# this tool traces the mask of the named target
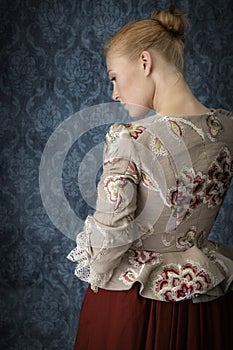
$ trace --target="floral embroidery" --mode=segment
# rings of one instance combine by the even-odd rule
[[[230,151],[225,147],[219,154],[216,159],[212,164],[208,172],[208,178],[206,187],[206,191],[204,201],[206,203],[208,203],[208,207],[212,207],[221,203],[226,191],[229,187],[231,178],[233,175],[233,162],[231,159]]]
[[[106,157],[103,163],[104,166],[111,166],[118,162],[120,160],[118,158],[106,159]]]
[[[161,156],[166,156],[168,155],[167,151],[161,141],[158,137],[154,137],[151,142],[151,148],[153,153],[156,157]]]
[[[195,176],[194,170],[184,168],[177,182],[177,187],[170,190],[170,198],[172,206],[173,214],[179,222],[183,220],[190,215],[191,210],[195,209],[201,202],[202,204],[205,188],[206,176],[198,172]]]
[[[157,185],[153,183],[152,179],[150,178],[149,173],[148,175],[145,171],[141,171],[141,181],[147,188],[152,189],[158,191],[158,189]]]
[[[106,155],[105,157],[108,160],[112,158],[114,158],[115,155],[119,146],[120,133],[119,132],[115,132],[111,129],[110,129],[106,136],[105,141],[106,147],[105,151]]]
[[[126,219],[128,223],[132,223],[134,219],[133,215],[129,215],[131,214],[127,215],[126,214]]]
[[[194,195],[192,199],[192,203],[191,205],[192,209],[196,208],[197,205],[201,203],[201,198],[203,197],[205,190],[205,188],[206,176],[204,175],[199,171],[198,171],[193,180],[193,193]]]
[[[114,177],[109,176],[105,178],[104,185],[105,185],[104,188],[107,194],[108,200],[111,202],[115,202],[116,204],[114,211],[117,211],[119,208],[121,204],[123,199],[123,195],[124,189],[128,182],[129,181],[122,176],[116,177]]]
[[[190,127],[204,140],[204,135],[203,131],[190,121],[183,118],[175,117],[164,117],[160,119],[160,121],[164,121],[165,120],[168,124],[169,127],[172,132],[176,136],[180,139],[184,136],[184,129],[183,125],[187,125]],[[181,125],[182,123],[182,127]]]
[[[176,182],[176,187],[174,187],[169,190],[169,194],[172,212],[174,217],[176,217],[178,223],[182,221],[191,214],[191,211],[195,209],[200,203],[207,203],[209,208],[220,204],[230,183],[230,181],[233,175],[233,162],[231,159],[230,151],[225,147],[220,152],[216,159],[212,164],[208,171],[207,175],[203,175],[200,171],[196,175],[193,169],[184,168]]]
[[[123,282],[125,285],[129,286],[133,284],[136,280],[136,279],[138,276],[138,274],[132,269],[130,269],[128,270],[119,277],[119,280]]]
[[[177,237],[176,240],[176,247],[179,249],[185,250],[195,246],[202,251],[202,253],[206,255],[210,260],[215,262],[216,260],[216,250],[218,250],[218,243],[213,241],[208,240],[208,236],[205,231],[197,232],[197,228],[193,225],[187,232],[184,236]]]
[[[130,136],[136,140],[143,132],[145,128],[145,127],[138,125],[130,123],[129,123],[124,126],[127,128],[130,135]]]
[[[170,189],[169,192],[170,199],[171,203],[171,207],[173,214],[174,217],[176,217],[178,223],[184,220],[190,213],[191,201],[192,203],[196,199],[193,193],[193,185],[195,177],[194,170],[185,168],[181,173],[179,179],[176,180],[177,186]]]
[[[128,175],[130,175],[134,177],[135,178],[139,177],[138,176],[137,168],[135,167],[134,163],[133,163],[129,161],[125,174]]]
[[[180,122],[184,124],[189,126],[190,127],[204,140],[204,134],[201,128],[199,128],[194,124],[190,121],[182,118],[177,118]]]
[[[185,235],[177,238],[176,243],[177,248],[181,249],[184,248],[190,248],[195,245],[196,246],[199,248],[201,248],[202,247],[205,236],[206,236],[204,231],[198,233],[196,227],[192,226]]]
[[[129,259],[129,263],[135,267],[140,267],[140,266],[145,264],[156,265],[160,264],[162,260],[161,255],[161,254],[152,251],[138,250],[131,250],[133,249],[129,250],[130,255]]]
[[[209,132],[207,134],[210,140],[214,142],[217,138],[221,132],[223,128],[221,122],[220,124],[220,120],[214,115],[212,114],[208,116],[206,122],[209,129]]]
[[[204,133],[201,128],[199,128],[194,124],[190,121],[182,118],[178,118],[179,121],[184,124],[189,126],[190,127],[204,140]]]
[[[206,292],[212,285],[212,281],[213,277],[206,271],[202,268],[188,261],[185,265],[175,264],[171,264],[164,266],[161,274],[158,278],[154,280],[153,289],[154,293],[160,300],[170,302],[179,301],[197,297],[197,296]]]
[[[216,252],[219,248],[219,246],[218,242],[210,241],[208,241],[208,245],[210,246],[202,247],[201,249],[202,251],[211,261],[216,263],[217,262],[219,263],[220,261],[221,260],[217,259]],[[222,262],[219,264],[221,265],[224,263]]]
[[[173,119],[169,119],[169,124],[171,129],[176,136],[180,139],[183,137],[184,132],[182,128],[178,122]]]

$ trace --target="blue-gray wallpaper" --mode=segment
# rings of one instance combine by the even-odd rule
[[[103,55],[103,43],[114,32],[128,21],[143,17],[148,17],[154,7],[166,7],[172,3],[176,3],[189,12],[190,25],[187,35],[186,58],[187,62],[186,76],[196,96],[208,107],[222,107],[233,111],[233,4],[232,0],[179,1],[129,0],[112,1],[108,0],[0,0],[0,33],[1,37],[0,54],[1,81],[0,86],[0,133],[1,149],[0,169],[1,175],[0,186],[1,200],[0,213],[1,249],[0,266],[0,348],[8,350],[49,350],[56,349],[69,350],[73,348],[81,304],[87,286],[73,275],[74,265],[66,259],[66,255],[74,246],[75,242],[60,231],[49,218],[42,201],[39,178],[39,169],[43,152],[47,141],[59,125],[76,112],[95,105],[109,102],[111,98],[111,86],[107,78],[105,63]],[[75,147],[71,148],[65,160],[62,175],[64,192],[75,213],[83,220],[92,209],[84,200],[78,188],[77,178],[79,162],[88,150],[103,141],[107,125],[100,128],[92,128],[79,139],[79,152]],[[211,237],[233,245],[233,187],[231,187],[211,234]]]

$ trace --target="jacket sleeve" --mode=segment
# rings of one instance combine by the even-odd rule
[[[134,215],[136,210],[137,196],[137,186],[140,178],[139,169],[139,162],[137,159],[137,153],[134,149],[134,143],[126,127],[122,125],[114,124],[110,129],[106,136],[104,148],[103,171],[98,187],[98,195],[95,213],[86,219],[83,232],[79,233],[76,240],[77,244],[76,248],[71,251],[67,258],[77,263],[75,274],[81,279],[91,284],[93,290],[103,286],[111,278],[113,271],[119,264],[124,254],[130,247],[134,241],[138,238],[134,229]]]

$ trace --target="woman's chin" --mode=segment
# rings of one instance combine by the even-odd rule
[[[143,116],[147,114],[148,113],[150,109],[147,107],[133,104],[127,103],[122,103],[123,107],[127,110],[130,116],[130,117],[134,118],[138,118]]]

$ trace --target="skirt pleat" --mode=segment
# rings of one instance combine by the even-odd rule
[[[187,301],[167,303],[146,298],[139,296],[139,284],[135,284],[129,291],[111,291],[100,289],[96,294],[88,287],[83,303],[80,315],[78,330],[74,349],[77,350],[233,350],[233,325],[232,321],[233,311],[233,293],[229,293],[224,296],[212,301],[203,303],[194,303],[190,300]]]

